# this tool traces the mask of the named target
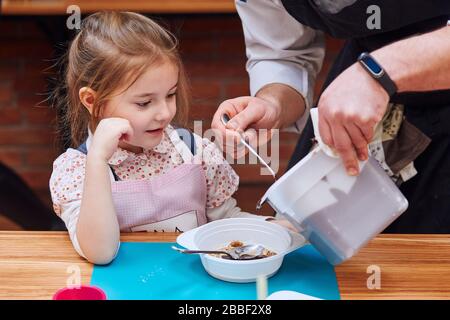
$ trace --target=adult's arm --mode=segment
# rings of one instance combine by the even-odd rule
[[[321,68],[325,51],[323,34],[301,24],[290,15],[279,0],[266,0],[264,1],[236,1],[236,8],[242,22],[246,48],[247,61],[246,66],[250,80],[250,97],[238,97],[224,101],[219,107],[214,117],[212,126],[225,134],[225,128],[220,120],[220,115],[225,112],[229,113],[233,118],[229,123],[228,129],[239,129],[245,131],[248,127],[269,129],[289,127],[299,132],[303,130],[313,98],[313,89],[316,76]]]
[[[369,76],[359,63],[355,63],[338,76],[326,89],[319,100],[319,124],[320,134],[324,142],[337,150],[343,160],[349,174],[354,175],[358,174],[357,158],[363,160],[367,158],[367,146],[373,136],[374,127],[383,117],[386,111],[389,100],[389,96],[379,83]],[[446,26],[435,31],[401,40],[376,50],[372,54],[383,67],[396,84],[399,92],[424,91],[450,89],[450,27]]]

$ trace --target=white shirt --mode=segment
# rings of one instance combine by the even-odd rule
[[[235,0],[236,8],[242,22],[245,40],[247,60],[246,68],[250,78],[250,91],[253,96],[265,85],[273,83],[281,83],[290,86],[303,96],[307,108],[301,118],[296,121],[295,125],[286,130],[300,133],[304,129],[313,100],[314,86],[316,77],[322,66],[325,51],[324,34],[301,24],[287,12],[280,0],[254,0],[246,1]]]

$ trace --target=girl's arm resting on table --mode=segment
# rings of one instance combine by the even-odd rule
[[[111,184],[109,173],[110,168],[106,162],[96,156],[95,153],[90,153],[87,157],[83,195],[76,230],[76,235],[80,248],[87,260],[95,264],[106,264],[111,262],[114,258],[120,244],[120,230],[112,198]]]

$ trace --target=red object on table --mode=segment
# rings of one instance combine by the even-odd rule
[[[71,288],[66,287],[59,290],[53,295],[53,300],[106,300],[106,295],[104,291],[97,287],[93,286],[81,285],[83,286]]]

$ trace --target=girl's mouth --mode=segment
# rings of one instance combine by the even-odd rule
[[[159,129],[147,130],[146,133],[154,135],[157,135],[163,132],[163,128],[157,128]]]

